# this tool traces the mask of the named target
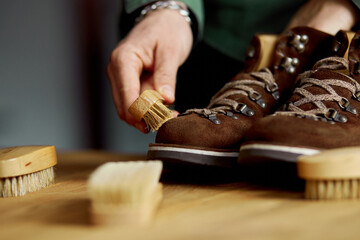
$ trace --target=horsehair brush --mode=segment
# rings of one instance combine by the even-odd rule
[[[143,118],[147,125],[153,132],[158,130],[165,122],[173,118],[173,112],[169,109],[163,104],[164,98],[157,92],[153,90],[145,90],[134,102],[129,108],[128,111],[134,116],[136,120],[141,121]]]
[[[33,192],[48,186],[54,182],[54,167],[57,163],[56,151],[54,146],[19,146],[0,149],[0,191],[1,197],[11,197],[22,196],[29,192]]]
[[[304,156],[299,156],[297,164],[298,172],[298,176],[306,180],[305,191],[305,198],[310,199],[324,200],[341,199],[360,199],[360,147],[347,147],[345,148],[341,148],[329,150],[326,150],[314,155]]]
[[[88,181],[88,190],[91,201],[91,221],[93,224],[108,225],[143,225],[149,223],[162,198],[162,186],[159,180],[162,170],[162,161],[131,161],[129,162],[111,162],[103,164],[92,173]]]

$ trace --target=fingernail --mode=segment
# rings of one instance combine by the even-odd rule
[[[173,100],[174,98],[174,91],[172,87],[168,85],[163,85],[165,86],[160,87],[159,91],[161,95],[167,99],[168,100]]]

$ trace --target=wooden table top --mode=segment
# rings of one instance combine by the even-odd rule
[[[360,239],[360,201],[331,201],[325,202],[304,200],[302,191],[291,191],[249,184],[240,180],[212,181],[200,181],[164,179],[164,198],[153,221],[149,226],[141,227],[132,226],[104,227],[90,225],[88,211],[90,204],[86,191],[86,181],[90,173],[103,162],[144,159],[144,156],[129,156],[93,151],[86,152],[60,153],[58,158],[59,162],[56,169],[56,183],[48,188],[21,197],[0,199],[0,239],[35,239],[39,240],[70,239],[198,239],[309,239]]]

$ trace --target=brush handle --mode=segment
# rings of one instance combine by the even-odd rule
[[[330,180],[354,178],[360,178],[360,147],[347,147],[345,148],[341,148],[329,150],[326,150],[314,155],[305,156],[300,156],[297,162],[298,176],[307,180],[328,179]]]
[[[159,93],[153,90],[146,90],[139,96],[129,108],[128,111],[134,116],[136,120],[140,121],[143,117],[155,103],[159,102],[163,103],[164,99]]]
[[[0,149],[0,178],[14,177],[31,173],[43,170],[56,165],[57,161],[55,146],[18,146],[16,147],[12,147],[4,148]]]

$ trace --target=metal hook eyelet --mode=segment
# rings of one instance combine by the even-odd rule
[[[337,53],[340,49],[342,44],[340,43],[342,42],[340,42],[336,39],[335,38],[332,44],[332,49],[334,53]]]
[[[299,62],[298,58],[284,57],[283,57],[281,61],[280,66],[286,70],[286,72],[291,74],[295,73],[296,69],[296,67],[299,63]]]
[[[236,109],[236,111],[246,116],[252,116],[256,113],[253,110],[248,107],[247,106],[247,105],[243,103],[239,103]]]
[[[253,58],[255,56],[256,50],[254,46],[252,44],[246,51],[246,56],[249,58]]]
[[[221,124],[221,122],[217,117],[215,113],[213,114],[211,114],[206,117],[212,122],[217,125]]]
[[[329,119],[328,120],[332,121],[332,120],[336,122],[346,123],[348,120],[346,116],[340,114],[333,108],[329,108],[327,113],[325,114],[325,118]]]
[[[360,101],[360,90],[358,90],[354,93],[353,93],[352,97],[358,101]]]
[[[250,94],[249,93],[249,98],[260,106],[260,107],[265,108],[266,108],[266,104],[264,100],[260,97],[262,97],[261,94],[255,91],[253,92]]]
[[[229,111],[227,111],[223,114],[226,116],[230,117],[234,119],[238,119],[238,117],[231,112]]]
[[[303,35],[295,34],[290,41],[290,44],[300,53],[304,52],[305,48],[305,46],[308,42],[309,41],[309,37],[307,35]]]
[[[278,91],[278,87],[277,83],[273,83],[272,85],[266,85],[265,87],[266,91],[270,93],[276,101],[277,100],[280,98],[280,95]]]
[[[352,106],[350,104],[349,100],[345,98],[342,98],[340,102],[338,102],[338,104],[340,107],[342,109],[355,115],[359,114],[358,113],[357,109],[356,109]]]

